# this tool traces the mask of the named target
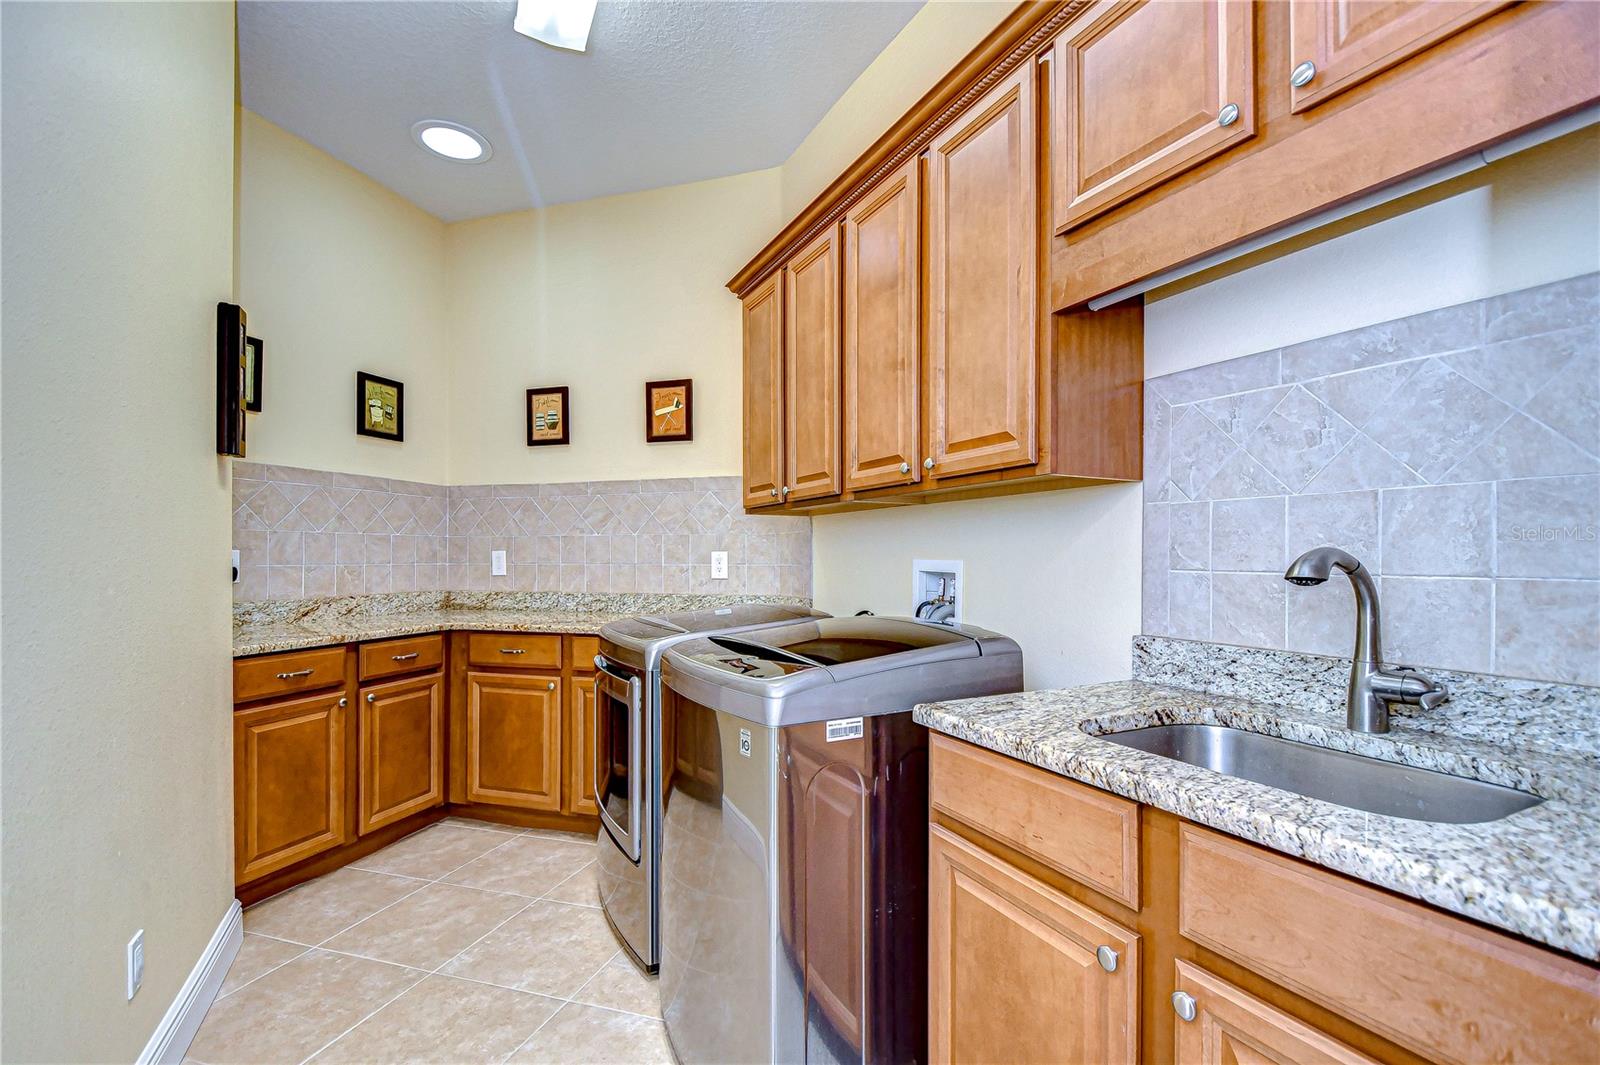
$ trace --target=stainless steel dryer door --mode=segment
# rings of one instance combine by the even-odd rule
[[[635,864],[640,861],[643,789],[647,776],[643,760],[643,694],[641,678],[597,655],[595,773],[595,796],[603,825],[617,847]]]

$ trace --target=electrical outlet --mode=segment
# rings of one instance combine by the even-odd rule
[[[233,549],[231,552],[232,574],[232,583],[236,584],[240,582],[241,578],[241,554],[239,549]]]
[[[130,1001],[137,993],[142,983],[144,968],[144,930],[138,930],[127,945],[127,997]]]
[[[728,551],[712,551],[711,556],[711,575],[713,579],[727,579],[729,575],[728,562]]]
[[[503,576],[507,574],[507,552],[504,550],[495,550],[491,552],[491,575],[496,576]]]

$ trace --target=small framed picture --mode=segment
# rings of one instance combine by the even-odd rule
[[[554,445],[570,444],[569,399],[569,390],[566,385],[546,388],[530,388],[526,392],[527,446]]]
[[[403,441],[403,383],[364,372],[358,372],[356,386],[356,430],[357,434],[395,441]]]
[[[647,382],[645,386],[646,412],[646,442],[689,441],[693,439],[692,411],[692,379]]]
[[[260,338],[246,337],[245,349],[244,410],[258,414],[262,409],[262,384],[264,345]]]

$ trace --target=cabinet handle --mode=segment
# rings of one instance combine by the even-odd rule
[[[276,675],[278,679],[283,680],[303,678],[311,676],[315,670],[311,668],[301,670],[292,672],[281,672]]]
[[[368,693],[366,696],[366,701],[369,703],[376,703],[376,697],[375,693]]]
[[[923,467],[928,470],[932,470],[935,465],[935,460],[930,456],[923,461]]]
[[[510,655],[520,655],[525,653],[525,649],[515,648],[501,648],[499,653]]]
[[[348,706],[348,698],[341,697],[337,704],[339,708],[344,708]]]
[[[547,690],[552,691],[556,690],[557,684],[554,680],[547,683]]]
[[[1310,60],[1306,60],[1294,67],[1291,73],[1289,81],[1291,86],[1296,88],[1303,87],[1311,82],[1316,75],[1317,69],[1314,62]]]
[[[908,474],[911,468],[908,462],[902,462],[900,465],[900,474]]]
[[[1101,967],[1108,973],[1116,971],[1119,960],[1119,953],[1108,946],[1102,945],[1096,949],[1096,958]]]
[[[398,662],[408,661],[419,657],[419,652],[414,652],[407,654],[391,656],[393,661]]]
[[[1237,104],[1233,103],[1228,103],[1219,110],[1217,121],[1219,126],[1224,127],[1232,125],[1239,117],[1240,110]]]
[[[1180,1019],[1186,1022],[1192,1022],[1197,1015],[1196,1000],[1189,994],[1180,990],[1173,993],[1171,997],[1172,1006]]]

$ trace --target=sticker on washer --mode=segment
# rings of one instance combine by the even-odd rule
[[[834,742],[862,738],[864,731],[862,716],[851,718],[828,720],[826,727],[826,742]]]
[[[752,750],[752,743],[751,732],[747,729],[740,728],[739,733],[739,751],[740,755],[747,758],[751,756]]]

